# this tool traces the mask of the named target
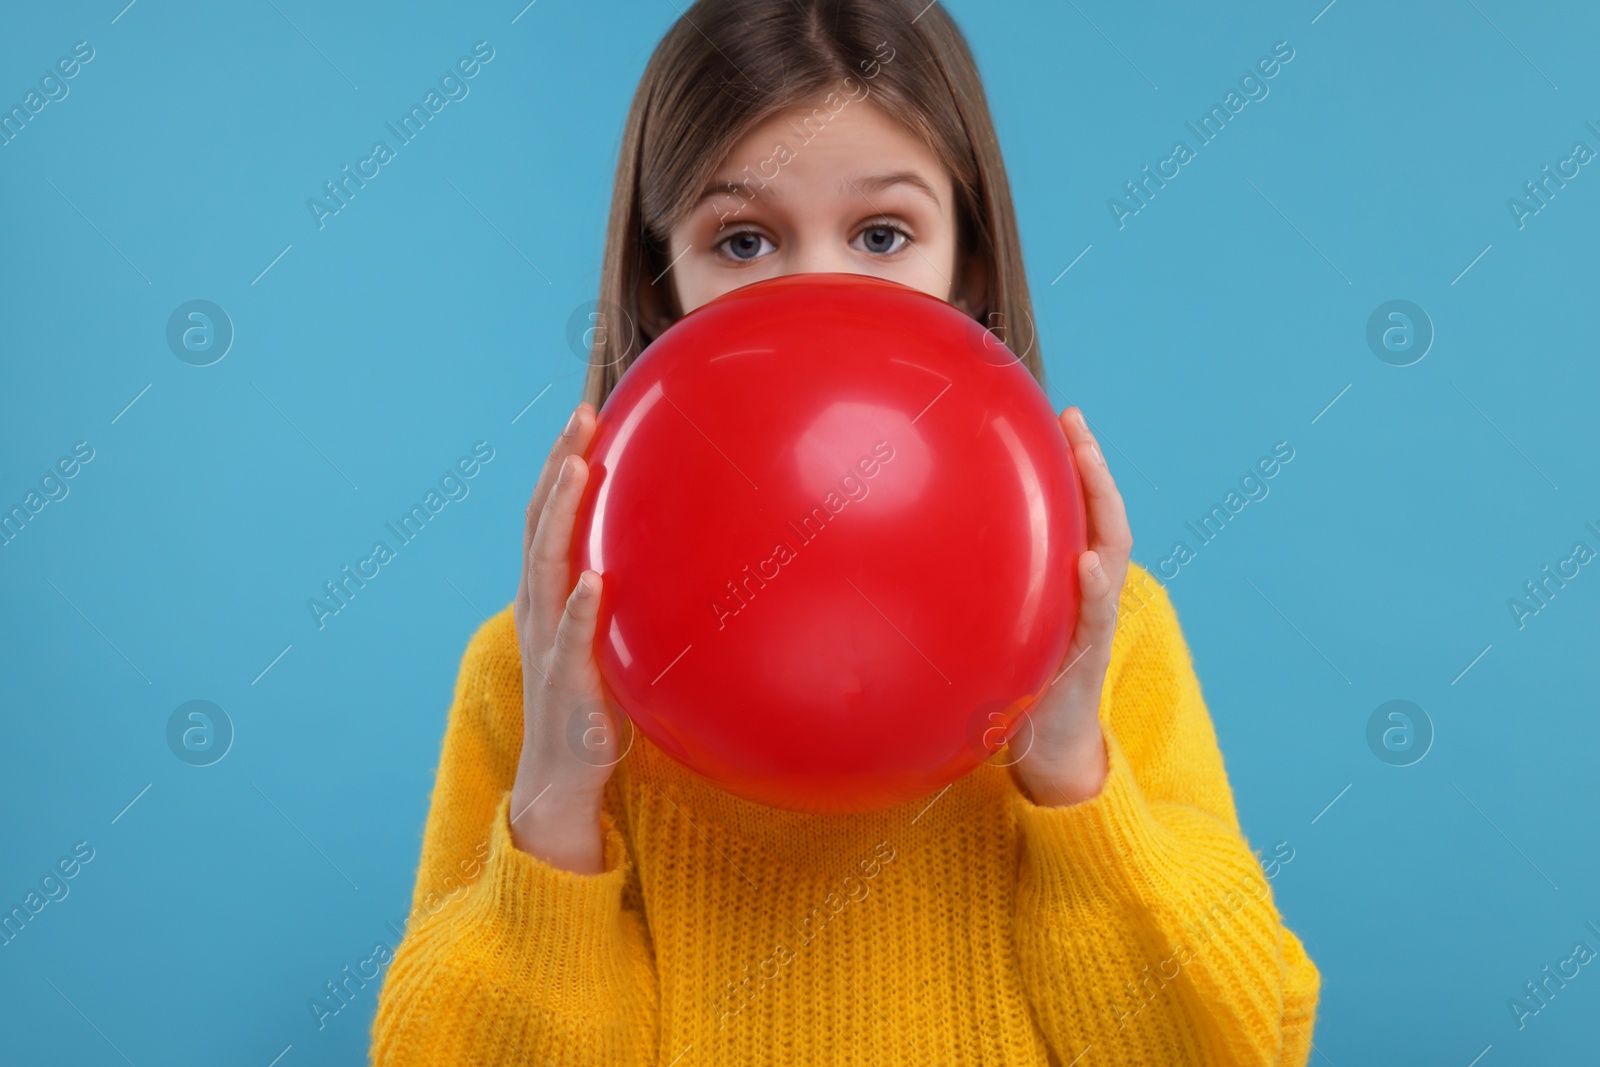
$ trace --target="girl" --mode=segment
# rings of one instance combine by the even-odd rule
[[[1080,558],[1081,615],[1058,677],[1030,709],[1023,753],[984,763],[942,792],[884,812],[823,816],[771,809],[723,792],[666,757],[604,700],[593,652],[602,574],[570,575],[567,560],[598,410],[642,347],[680,316],[736,286],[785,273],[840,271],[882,276],[936,294],[995,330],[1032,322],[1020,244],[996,135],[971,53],[945,10],[926,0],[698,0],[670,30],[646,66],[622,138],[586,392],[544,465],[527,512],[518,595],[468,643],[449,715],[407,931],[385,981],[372,1031],[374,1064],[1199,1064],[1304,1065],[1321,981],[1299,939],[1282,924],[1262,867],[1240,831],[1221,753],[1168,595],[1135,563],[1123,503],[1082,415],[1069,406],[1059,420],[1083,475],[1092,548]],[[1008,340],[1043,386],[1038,348],[1014,329]]]

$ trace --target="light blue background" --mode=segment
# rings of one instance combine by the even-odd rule
[[[363,1063],[376,984],[318,1031],[306,1002],[404,920],[445,716],[468,635],[516,591],[521,522],[539,462],[577,397],[584,365],[566,346],[568,316],[595,291],[620,123],[647,55],[678,12],[671,3],[534,4],[406,4],[96,2],[11,8],[0,36],[0,103],[9,108],[79,39],[95,57],[0,155],[2,347],[0,503],[8,508],[81,439],[96,456],[0,555],[5,647],[0,902],[8,910],[80,839],[96,856],[0,955],[0,1043],[13,1063]],[[1008,162],[1056,407],[1079,402],[1101,432],[1147,567],[1280,439],[1296,457],[1171,583],[1251,844],[1295,850],[1273,881],[1279,905],[1323,972],[1317,1064],[1545,1064],[1594,1057],[1600,971],[1590,965],[1520,1031],[1506,1002],[1600,923],[1596,761],[1600,566],[1587,567],[1520,631],[1506,602],[1600,523],[1594,263],[1600,168],[1589,165],[1519,230],[1506,201],[1600,123],[1599,19],[1590,5],[1474,0],[1209,5],[988,3],[951,3],[978,54]],[[304,605],[480,439],[496,451],[470,487],[320,632]],[[496,58],[320,232],[304,203],[481,39]],[[1282,39],[1296,55],[1213,143],[1120,231],[1105,204]],[[223,306],[238,332],[227,358],[201,369],[177,360],[163,338],[171,311],[197,297]],[[218,702],[238,732],[228,756],[203,769],[176,760],[163,733],[173,709],[192,698]],[[1395,368],[1366,347],[1367,316],[1391,298],[1421,304],[1438,333],[1424,360]],[[1365,741],[1372,710],[1397,697],[1425,708],[1437,735],[1420,763],[1388,766]]]

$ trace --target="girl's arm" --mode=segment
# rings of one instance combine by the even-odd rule
[[[1051,796],[1032,797],[1019,786],[1013,802],[1021,849],[1015,933],[1020,963],[1036,1021],[1062,1064],[1093,1048],[1096,1062],[1302,1066],[1308,1058],[1321,977],[1296,935],[1284,926],[1260,863],[1241,832],[1214,730],[1169,595],[1143,568],[1133,565],[1121,593],[1121,615],[1100,709],[1108,771],[1098,794],[1073,804]]]
[[[372,1029],[371,1064],[388,1066],[449,1063],[511,1064],[544,1063],[627,1065],[654,1062],[657,985],[652,952],[637,901],[637,881],[607,791],[598,823],[603,839],[603,870],[596,874],[575,874],[519,849],[512,842],[508,808],[523,738],[524,715],[517,637],[509,608],[488,621],[470,641],[457,683],[424,836],[411,916],[382,988]]]

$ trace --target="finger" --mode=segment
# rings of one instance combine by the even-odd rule
[[[1075,448],[1078,443],[1092,436],[1087,425],[1086,420],[1079,407],[1072,405],[1063,410],[1059,419],[1070,445]]]
[[[580,575],[570,595],[565,598],[565,604],[554,636],[548,681],[554,687],[569,692],[579,692],[585,689],[588,681],[587,668],[592,652],[597,623],[601,584],[601,575],[587,568]]]
[[[1074,426],[1070,418],[1063,420],[1070,440],[1074,438],[1073,445],[1088,508],[1093,546],[1109,557],[1104,563],[1114,570],[1119,566],[1118,557],[1124,562],[1131,552],[1132,537],[1123,500],[1096,440],[1086,425]]]
[[[586,452],[595,428],[595,417],[592,409],[585,400],[577,405],[564,428],[557,438],[543,464],[526,512],[523,542],[523,572],[519,583],[518,598],[526,606],[529,602],[528,571],[530,566],[533,540],[538,522],[562,463],[569,454]]]
[[[580,455],[569,455],[558,469],[556,481],[538,518],[529,560],[529,609],[535,631],[545,641],[554,633],[563,611],[563,604],[574,587],[569,557],[578,507],[588,476],[588,466]]]

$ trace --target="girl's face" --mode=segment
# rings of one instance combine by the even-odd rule
[[[781,114],[757,126],[732,147],[693,211],[669,233],[670,268],[654,285],[673,284],[684,315],[725,292],[749,283],[786,274],[817,272],[857,273],[888,279],[922,290],[972,313],[977,280],[973,264],[956,264],[956,220],[951,177],[932,151],[863,95],[854,99],[835,93],[825,102]]]

